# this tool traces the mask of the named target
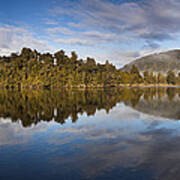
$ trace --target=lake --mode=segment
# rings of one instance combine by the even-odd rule
[[[154,179],[173,180],[180,179],[180,105],[180,88],[109,88],[111,89],[67,90],[63,89],[50,91],[46,90],[24,90],[20,92],[16,91],[0,90],[0,180],[13,180],[11,179],[24,180],[48,179],[55,180],[82,180],[86,179],[101,180],[147,180]]]

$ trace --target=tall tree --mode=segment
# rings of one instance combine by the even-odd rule
[[[175,72],[169,71],[168,70],[167,76],[167,80],[168,84],[176,84],[176,77],[174,73]]]

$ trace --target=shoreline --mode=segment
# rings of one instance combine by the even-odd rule
[[[9,85],[4,86],[0,86],[1,89],[15,89],[19,90],[26,89],[35,89],[33,90],[41,89],[45,89],[49,90],[56,89],[75,89],[73,88],[82,89],[86,89],[101,88],[99,89],[108,88],[180,88],[180,85],[166,84],[122,84],[102,85],[87,85],[81,84],[83,85],[67,86],[48,86],[50,87],[42,86],[38,86],[34,85],[30,86],[20,86],[22,87]]]

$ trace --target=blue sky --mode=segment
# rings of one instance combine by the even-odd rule
[[[79,54],[79,57],[85,58],[89,56],[96,58],[98,61],[103,63],[107,59],[117,66],[121,66],[141,56],[151,53],[163,51],[171,49],[176,49],[180,47],[180,4],[179,0],[63,0],[33,0],[29,1],[21,0],[7,0],[1,2],[0,11],[0,55],[7,55],[12,52],[19,52],[23,46],[28,47],[44,52],[48,51],[53,52],[63,48],[68,54],[74,50]]]

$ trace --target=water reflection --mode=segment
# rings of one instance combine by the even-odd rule
[[[180,178],[179,168],[180,166],[180,125],[178,120],[179,110],[179,99],[180,89],[172,88],[124,88],[120,89],[96,90],[81,91],[77,90],[69,91],[64,90],[39,92],[34,91],[30,92],[1,92],[0,99],[0,116],[3,117],[0,121],[0,179],[6,180],[13,179],[50,179],[55,180],[62,179],[71,179],[75,180],[88,179],[120,179],[124,180],[151,179],[175,180]],[[73,119],[74,115],[77,118]],[[171,120],[176,118],[176,121]]]
[[[53,120],[59,123],[64,124],[69,117],[72,119],[72,122],[76,122],[78,119],[78,114],[86,113],[88,116],[96,114],[96,110],[105,109],[107,113],[114,107],[115,107],[117,103],[124,102],[125,104],[145,113],[151,114],[156,116],[160,116],[175,119],[180,119],[180,112],[179,108],[180,102],[180,89],[178,88],[113,88],[115,89],[101,90],[103,89],[89,90],[67,90],[63,89],[55,91],[25,91],[21,92],[3,91],[0,92],[0,117],[6,118],[10,118],[14,122],[20,120],[25,128],[42,121],[50,122],[49,121]]]

